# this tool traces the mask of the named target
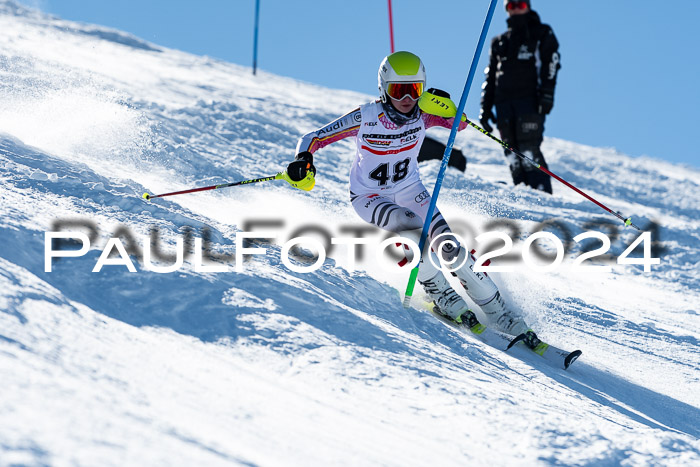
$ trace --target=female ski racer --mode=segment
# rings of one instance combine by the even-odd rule
[[[350,173],[350,197],[353,208],[362,219],[381,228],[409,238],[419,238],[421,229],[432,199],[420,179],[417,158],[427,128],[436,126],[451,128],[454,118],[445,118],[445,108],[451,108],[451,114],[456,115],[454,104],[443,91],[430,89],[424,93],[426,78],[425,68],[419,57],[409,52],[401,51],[387,56],[381,63],[378,73],[380,99],[365,104],[321,128],[306,134],[298,142],[296,159],[288,165],[286,172],[293,186],[307,191],[313,188],[316,170],[313,164],[313,153],[334,142],[351,137],[356,140],[356,154]],[[541,342],[518,313],[504,301],[495,284],[487,274],[474,272],[475,259],[466,248],[460,247],[442,215],[436,207],[429,228],[428,243],[443,233],[441,247],[441,254],[444,260],[464,265],[454,272],[470,297],[483,311],[488,318],[489,324],[504,332],[515,336],[526,333],[524,342],[533,348]],[[476,317],[461,297],[449,284],[442,271],[429,260],[426,253],[422,258],[417,279],[435,305],[435,311],[456,323],[470,328],[479,324]],[[467,122],[461,122],[457,130],[467,128]],[[423,94],[420,105],[416,104]]]

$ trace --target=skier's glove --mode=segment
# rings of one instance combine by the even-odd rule
[[[490,133],[494,132],[493,131],[493,127],[489,124],[489,120],[497,124],[497,120],[490,107],[489,108],[483,107],[480,112],[479,120],[483,129]]]
[[[542,115],[546,115],[550,113],[553,107],[554,100],[554,96],[552,91],[546,90],[540,90],[538,93],[538,97],[537,101],[538,107],[538,113]]]
[[[421,95],[418,101],[418,104],[421,110],[426,113],[446,118],[452,118],[456,116],[457,111],[457,107],[451,99],[449,93],[435,88],[430,88]],[[466,117],[462,114],[462,121],[466,121]]]
[[[315,178],[316,170],[313,164],[313,155],[307,151],[297,154],[295,160],[288,165],[286,170],[283,175],[283,178],[290,183],[293,187],[301,189],[309,192],[315,185]]]

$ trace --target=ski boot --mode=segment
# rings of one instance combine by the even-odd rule
[[[434,304],[433,311],[454,324],[472,329],[475,326],[481,326],[474,313],[468,308],[466,303],[462,298],[449,284],[444,276],[441,272],[437,272],[433,278],[428,280],[423,281],[419,280],[427,295],[432,299]]]
[[[451,287],[442,273],[438,271],[431,279],[425,280],[417,280],[423,287],[426,293],[433,302],[438,313],[454,321],[467,309],[467,305],[459,294]]]

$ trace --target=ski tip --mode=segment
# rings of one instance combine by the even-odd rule
[[[142,198],[146,200],[150,200],[151,196],[148,192],[147,192],[142,195]]]
[[[582,354],[582,350],[575,350],[568,354],[564,361],[564,369],[568,369],[570,365],[574,363]]]

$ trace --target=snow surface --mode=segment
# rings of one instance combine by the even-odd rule
[[[0,465],[700,465],[700,249],[700,170],[547,137],[544,148],[551,170],[645,228],[656,222],[655,247],[661,263],[645,273],[641,266],[612,265],[610,272],[575,271],[567,267],[582,249],[575,244],[562,267],[545,274],[518,267],[514,273],[492,274],[507,298],[519,307],[542,338],[558,346],[583,349],[584,355],[568,372],[547,366],[532,354],[509,355],[456,332],[423,310],[402,308],[400,294],[408,273],[386,272],[366,256],[353,273],[340,245],[314,273],[294,273],[280,262],[281,245],[298,229],[313,227],[341,237],[362,224],[349,205],[347,188],[353,143],[343,141],[317,153],[317,188],[306,194],[277,181],[144,202],[140,196],[275,174],[293,157],[297,138],[373,97],[324,88],[209,58],[167,49],[113,29],[66,21],[0,0],[0,395]],[[597,229],[610,234],[617,220],[556,181],[554,197],[512,185],[498,145],[469,129],[458,136],[457,143],[470,160],[466,174],[448,169],[439,204],[454,227],[473,234],[494,229],[494,219],[514,222],[516,246],[543,221],[557,221],[557,236]],[[159,274],[139,260],[152,230],[167,257],[155,264],[163,268],[173,262],[176,242],[206,236],[223,272],[196,272],[191,253],[177,272]],[[54,259],[51,273],[44,270],[44,233],[61,228],[91,235],[91,250],[83,257]],[[270,243],[253,243],[268,250],[233,270],[236,232],[273,230],[279,237]],[[121,237],[137,268],[134,274],[123,265],[105,265],[100,272],[92,272],[109,237]],[[617,257],[639,234],[619,228],[610,253]],[[423,179],[432,188],[440,163],[433,161],[422,166]],[[447,139],[447,131],[434,131],[435,137]]]

